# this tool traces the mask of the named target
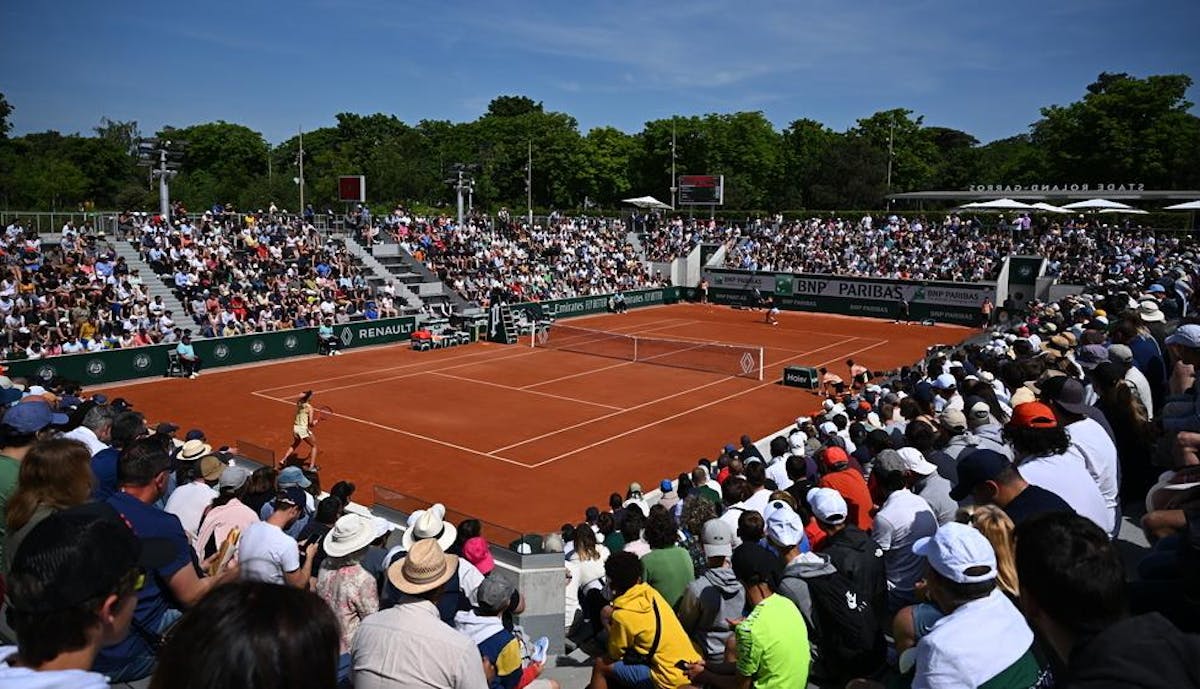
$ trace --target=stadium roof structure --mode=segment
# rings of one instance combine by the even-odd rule
[[[968,190],[934,190],[888,194],[887,199],[898,200],[956,202],[976,202],[1005,198],[1028,202],[1048,200],[1068,201],[1092,199],[1098,196],[1114,200],[1147,202],[1173,200],[1192,200],[1200,198],[1200,190],[1145,190],[1136,185],[1131,189],[1109,189],[1109,185],[1068,185],[986,186],[980,185]]]

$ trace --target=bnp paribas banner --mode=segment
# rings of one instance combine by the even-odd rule
[[[974,325],[980,321],[980,305],[987,299],[995,299],[995,284],[977,283],[925,282],[715,269],[704,269],[703,274],[708,281],[713,299],[716,303],[739,304],[753,304],[755,289],[763,296],[772,295],[780,308],[890,318],[899,317],[902,301],[909,304],[910,318]]]

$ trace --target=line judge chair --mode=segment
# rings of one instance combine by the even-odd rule
[[[174,350],[170,350],[168,353],[168,365],[165,373],[165,377],[183,377],[185,374],[178,352]]]

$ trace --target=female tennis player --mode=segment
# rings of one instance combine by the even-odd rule
[[[318,449],[313,431],[320,418],[315,415],[311,400],[314,391],[309,390],[303,393],[296,403],[296,410],[293,425],[293,441],[290,447],[285,453],[279,464],[284,467],[290,459],[297,456],[296,451],[303,442],[312,448],[303,468],[311,472],[320,470],[316,463]]]

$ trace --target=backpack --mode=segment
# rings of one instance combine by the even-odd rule
[[[854,579],[839,571],[829,574],[811,578],[791,577],[800,579],[807,586],[812,603],[812,619],[805,617],[814,650],[813,665],[814,675],[826,680],[841,680],[869,675],[879,668],[885,660],[885,646],[881,627],[868,592],[856,590]]]

